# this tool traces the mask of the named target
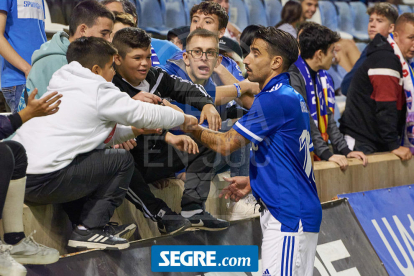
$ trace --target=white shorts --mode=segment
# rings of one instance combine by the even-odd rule
[[[262,245],[262,255],[263,276],[313,276],[315,255],[318,237],[318,233],[304,232],[300,221],[298,232],[281,232],[281,228],[282,224],[277,219],[276,220],[266,208],[261,214],[260,219],[263,236]]]

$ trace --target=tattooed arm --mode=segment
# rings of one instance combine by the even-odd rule
[[[226,156],[238,149],[250,143],[250,141],[239,134],[236,130],[232,129],[224,133],[214,131],[198,126],[196,130],[193,131],[193,135],[195,139],[199,141],[206,146],[219,153],[224,156]]]

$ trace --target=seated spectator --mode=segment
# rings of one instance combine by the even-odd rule
[[[66,52],[70,43],[78,38],[83,36],[90,37],[88,36],[102,37],[110,42],[110,35],[112,31],[114,22],[114,15],[103,5],[93,0],[87,0],[81,2],[73,9],[70,20],[69,29],[69,35],[62,31],[56,33],[51,40],[44,43],[40,48],[33,53],[32,60],[32,68],[28,76],[26,84],[27,94],[30,95],[34,88],[38,89],[37,99],[43,96],[46,91],[53,74],[63,66],[67,64]],[[19,111],[25,107],[24,100],[24,94],[20,99]]]
[[[240,28],[229,21],[227,24],[224,36],[230,38],[234,40],[239,41],[240,35],[241,35],[241,31]],[[216,3],[221,5],[223,7],[227,14],[229,14],[229,10],[230,6],[229,0],[204,0],[207,1],[212,1]]]
[[[407,132],[404,128],[405,123],[408,128],[412,127],[412,111],[411,98],[414,91],[412,83],[412,74],[407,61],[414,57],[412,37],[414,37],[414,15],[406,13],[400,16],[396,21],[394,34],[387,39],[378,32],[367,48],[367,58],[356,71],[350,85],[347,97],[345,110],[340,121],[341,132],[345,134],[349,147],[363,152],[367,154],[378,152],[391,151],[403,160],[411,159],[412,155],[409,145],[401,135]],[[407,106],[408,116],[405,115]]]
[[[57,262],[59,258],[59,253],[57,250],[41,245],[34,241],[32,232],[27,238],[24,233],[23,218],[23,206],[26,183],[26,178],[27,158],[24,147],[17,142],[13,141],[0,142],[0,218],[2,222],[4,233],[4,244],[0,239],[0,275],[26,275],[27,271],[21,264],[37,264],[42,265]],[[60,99],[61,95],[56,96],[57,91],[39,100],[34,99],[37,92],[35,89],[29,98],[28,106],[18,113],[15,113],[9,116],[0,116],[0,140],[6,138],[13,133],[24,123],[35,117],[47,116],[56,113],[60,104]]]
[[[223,36],[224,37],[220,38],[219,45],[219,53],[224,57],[230,58],[231,59],[236,62],[243,74],[246,72],[243,62],[243,53],[240,46],[238,42],[227,37]]]
[[[189,34],[190,31],[190,27],[188,26],[182,26],[184,27],[180,27],[172,29],[168,32],[167,36],[167,40],[171,42],[179,48],[180,48],[181,51],[185,49],[186,47],[186,39]]]
[[[380,34],[385,37],[389,37],[387,36],[394,31],[394,26],[396,21],[398,17],[398,10],[389,3],[383,2],[377,3],[367,9],[367,13],[369,16],[368,33],[370,40],[373,40],[377,33],[381,33]],[[367,56],[367,51],[368,47],[365,47],[360,57],[353,67],[351,71],[345,75],[341,84],[341,91],[343,95],[347,95],[350,84],[353,77],[356,71],[361,65],[365,60]]]
[[[124,2],[127,2],[123,0],[104,0],[99,3],[101,3],[105,6],[111,11],[113,12],[124,13]]]
[[[291,0],[286,3],[283,8],[281,14],[281,20],[275,27],[279,29],[283,30],[289,33],[295,38],[297,38],[297,25],[301,22],[302,16],[302,5],[298,2],[294,0]]]
[[[143,211],[145,215],[158,223],[158,228],[161,233],[174,233],[182,231],[191,226],[212,231],[224,229],[230,225],[227,221],[217,219],[205,211],[205,204],[208,195],[213,174],[213,168],[210,164],[214,161],[215,153],[200,144],[198,145],[199,153],[190,149],[198,147],[189,136],[183,135],[176,136],[169,132],[164,132],[159,136],[141,136],[137,138],[138,146],[131,151],[135,161],[136,168],[142,176],[141,178],[136,177],[131,183],[127,198],[139,209]],[[183,104],[188,104],[200,110],[200,124],[206,119],[211,129],[218,130],[221,126],[221,120],[212,100],[203,87],[177,77],[171,76],[161,69],[152,67],[150,62],[151,54],[150,50],[151,38],[145,31],[137,28],[126,28],[117,32],[112,42],[119,52],[115,59],[116,74],[112,82],[132,98],[157,104],[165,97]],[[164,201],[155,197],[149,189],[148,184],[168,177],[186,168],[186,181],[181,204],[182,208],[181,215],[177,214],[170,209]],[[161,163],[163,170],[158,169]],[[201,219],[203,226],[199,226]]]
[[[242,49],[243,54],[243,58],[245,58],[250,52],[250,46],[257,31],[260,27],[259,25],[248,25],[243,31],[240,38],[240,45]]]
[[[68,246],[78,248],[121,249],[129,247],[128,240],[112,235],[106,229],[106,225],[125,196],[134,171],[133,157],[126,150],[100,149],[103,144],[113,145],[135,137],[140,133],[139,129],[172,128],[180,125],[197,124],[196,119],[168,107],[159,106],[132,100],[111,83],[114,74],[113,59],[117,51],[110,43],[101,38],[83,37],[71,43],[67,51],[68,64],[59,69],[53,76],[48,87],[47,95],[56,90],[62,94],[64,100],[60,106],[59,112],[51,116],[29,121],[18,130],[13,140],[21,143],[26,149],[28,157],[27,181],[25,201],[39,204],[56,204],[84,200],[77,224],[70,237]]]
[[[363,161],[364,167],[367,163],[367,157],[361,152],[354,152],[349,149],[347,143],[337,127],[333,114],[335,101],[335,95],[331,78],[326,71],[330,68],[334,54],[335,43],[339,40],[339,35],[325,27],[315,23],[308,25],[300,31],[299,36],[300,55],[297,61],[293,64],[289,70],[291,86],[302,95],[308,106],[310,113],[311,137],[313,141],[314,149],[315,153],[320,159],[337,163],[343,170],[347,168],[348,164],[347,158],[357,158]],[[326,143],[330,140],[334,148],[339,151],[342,155],[333,154]]]
[[[121,29],[129,27],[136,27],[136,25],[133,16],[129,14],[125,13],[113,12],[115,16],[114,28],[111,34],[111,41],[112,41],[114,34]]]

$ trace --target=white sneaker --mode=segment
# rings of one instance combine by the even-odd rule
[[[37,231],[34,231],[28,236],[19,242],[18,244],[14,245],[10,252],[11,256],[18,262],[22,264],[31,264],[42,265],[54,263],[59,260],[59,252],[55,249],[47,247],[38,243],[33,239],[33,234]]]
[[[256,200],[252,194],[248,194],[245,198],[242,199],[237,202],[232,202],[228,203],[227,207],[228,209],[228,220],[232,221],[255,217],[259,217],[260,215],[259,208],[261,207],[258,205],[256,205]]]
[[[11,257],[10,252],[10,251],[13,247],[14,246],[3,244],[0,240],[0,275],[9,276],[24,276],[28,273],[27,272],[26,268],[17,262]]]

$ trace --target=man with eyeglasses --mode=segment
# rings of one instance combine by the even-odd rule
[[[160,135],[142,135],[136,138],[137,146],[131,152],[134,158],[136,171],[127,194],[127,198],[150,219],[157,222],[159,231],[165,234],[171,234],[179,232],[191,227],[214,231],[228,228],[229,222],[214,217],[205,210],[205,203],[207,199],[213,174],[213,164],[216,153],[200,144],[197,145],[188,135],[176,135],[165,131]],[[163,99],[171,99],[183,104],[188,104],[200,111],[201,123],[206,119],[211,130],[216,130],[220,128],[221,120],[212,99],[201,85],[196,85],[188,81],[175,76],[171,76],[162,69],[151,67],[151,37],[144,31],[137,28],[126,28],[117,32],[113,39],[113,44],[118,50],[118,54],[114,58],[116,73],[113,79],[114,84],[133,98],[140,94],[145,93],[144,101],[158,105]],[[186,168],[186,177],[181,205],[181,216],[172,211],[163,200],[155,197],[147,185],[169,177]],[[157,188],[167,187],[163,184]]]

